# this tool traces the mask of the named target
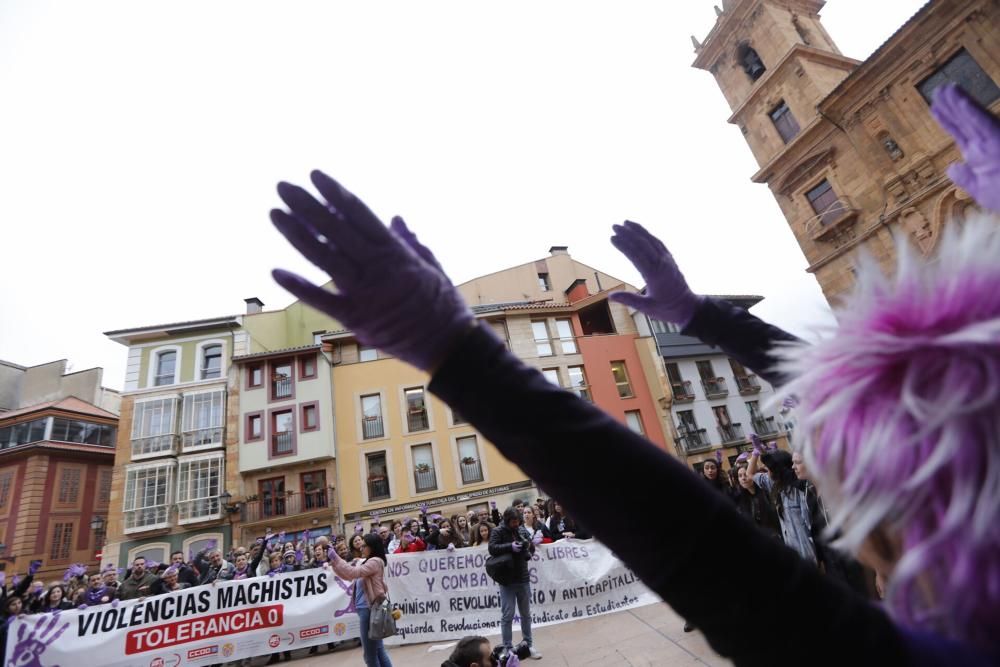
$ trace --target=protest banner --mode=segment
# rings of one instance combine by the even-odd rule
[[[9,626],[4,664],[16,664],[20,667],[64,667],[87,655],[87,663],[111,667],[183,667],[213,664],[307,647],[358,636],[358,617],[349,593],[352,584],[334,576],[330,569],[305,570],[193,588],[165,595],[50,614],[29,615],[17,619]],[[453,639],[473,634],[494,635],[500,632],[499,588],[485,573],[484,563],[488,555],[486,547],[447,550],[391,555],[386,573],[391,601],[404,614],[397,624],[399,633],[386,643],[403,644]],[[566,540],[538,547],[528,567],[532,586],[532,622],[535,627],[571,621],[655,603],[659,600],[609,549],[596,541]]]

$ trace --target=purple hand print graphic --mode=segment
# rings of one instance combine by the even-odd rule
[[[335,576],[334,578],[339,587],[348,594],[349,603],[348,606],[341,610],[336,610],[333,617],[337,618],[352,613],[356,613],[355,602],[355,598],[352,590],[353,586],[351,582],[343,580]]]
[[[17,642],[12,651],[14,658],[8,662],[8,667],[43,667],[40,657],[50,645],[56,641],[69,626],[69,622],[64,623],[61,627],[56,627],[60,620],[58,614],[53,614],[48,621],[43,620],[36,624],[29,634],[27,624],[22,624],[18,631]]]

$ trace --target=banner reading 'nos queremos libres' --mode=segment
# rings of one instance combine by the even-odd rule
[[[8,627],[5,666],[12,660],[21,667],[51,667],[78,663],[84,655],[87,663],[111,667],[181,667],[213,664],[337,641],[358,635],[358,617],[347,593],[351,584],[334,576],[331,570],[315,569],[193,588],[171,594],[53,614],[20,617]],[[387,642],[391,644],[423,642],[499,633],[499,588],[484,574],[485,547],[390,556],[387,574],[392,603],[403,611],[398,635]],[[533,623],[537,626],[570,621],[658,602],[658,598],[601,544],[591,541],[563,541],[539,547],[530,565]]]

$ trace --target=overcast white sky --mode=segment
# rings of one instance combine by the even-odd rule
[[[323,168],[361,196],[385,219],[399,212],[434,251],[455,282],[543,257],[551,245],[568,245],[573,257],[638,285],[639,275],[609,243],[610,225],[628,218],[647,224],[673,251],[694,289],[706,293],[756,293],[767,298],[754,312],[803,335],[828,318],[820,291],[766,186],[749,183],[756,166],[710,73],[692,69],[691,33],[703,39],[715,20],[711,0],[564,0],[544,2],[213,2],[0,0],[0,239],[0,357],[27,366],[67,357],[76,369],[103,365],[106,385],[121,388],[127,350],[102,336],[106,330],[243,312],[243,298],[257,296],[272,308],[292,301],[268,276],[277,265],[324,280],[282,240],[267,221],[277,180],[306,183],[310,168]],[[831,0],[822,14],[826,27],[845,54],[862,60],[913,13],[924,0]]]

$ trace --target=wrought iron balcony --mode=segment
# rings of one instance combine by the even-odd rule
[[[159,455],[176,454],[179,439],[177,434],[171,433],[132,439],[132,458],[147,456]]]
[[[691,453],[711,447],[708,437],[707,439],[706,429],[679,429],[679,435],[677,442],[685,453]]]
[[[744,376],[736,376],[736,380],[739,392],[744,395],[756,393],[760,392],[761,388],[756,375],[751,374]]]
[[[274,433],[271,435],[272,455],[285,455],[293,453],[294,449],[293,438],[293,433],[289,431]]]
[[[779,431],[776,425],[774,417],[767,417],[765,418],[757,418],[752,420],[753,431],[758,435],[776,435]]]
[[[267,495],[263,497],[245,501],[240,505],[241,521],[247,523],[269,520],[276,517],[293,516],[318,512],[330,512],[333,508],[333,486],[304,493],[299,493]]]
[[[414,470],[414,474],[415,488],[416,492],[426,492],[435,490],[437,487],[436,476],[433,468],[429,468],[424,470]]]
[[[288,398],[292,396],[292,380],[288,377],[282,377],[272,380],[273,395],[275,399]]]
[[[364,416],[362,421],[363,439],[369,439],[384,437],[384,430],[383,419],[381,415],[375,416]]]
[[[702,380],[703,387],[707,398],[718,398],[728,396],[728,389],[724,378],[718,377],[719,378],[705,379]]]
[[[415,431],[425,430],[429,428],[429,422],[426,408],[421,408],[417,409],[411,408],[407,413],[408,431],[412,432]]]
[[[373,477],[368,479],[368,501],[372,501],[390,498],[389,483],[387,477]]]
[[[672,382],[671,385],[672,391],[675,402],[680,403],[689,402],[694,400],[695,396],[692,390],[692,386],[690,381]]]
[[[463,484],[470,484],[484,481],[481,462],[477,460],[471,463],[460,463],[460,469]]]
[[[730,443],[737,442],[747,439],[744,434],[742,425],[739,423],[734,423],[727,426],[718,426],[717,428],[723,443]]]

